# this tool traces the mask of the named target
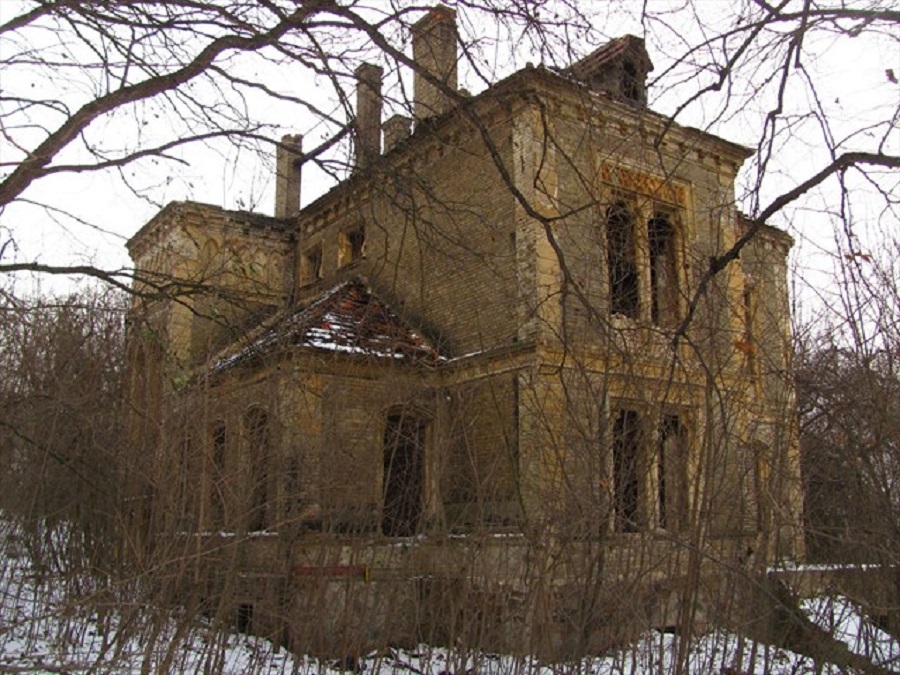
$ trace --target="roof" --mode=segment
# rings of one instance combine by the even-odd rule
[[[643,39],[630,35],[624,35],[608,42],[577,62],[565,68],[562,72],[578,79],[585,79],[613,60],[628,53],[640,59],[644,68],[648,71],[653,70],[653,65],[646,51]]]
[[[360,355],[397,360],[435,363],[441,359],[439,352],[409,326],[361,280],[357,278],[330,289],[301,308],[294,308],[278,316],[244,348],[218,359],[213,369],[218,372],[290,348],[309,348],[321,351]]]
[[[267,230],[285,235],[291,234],[295,228],[295,220],[287,218],[278,218],[254,212],[229,210],[216,205],[189,200],[170,202],[159,211],[132,236],[126,243],[126,247],[133,256],[137,253],[143,242],[151,232],[158,231],[161,222],[170,217],[180,220],[189,214],[194,214],[199,219],[205,222],[209,222],[218,217],[223,221],[242,227],[252,228],[258,230]]]

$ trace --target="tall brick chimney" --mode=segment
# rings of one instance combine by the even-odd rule
[[[355,129],[356,137],[355,160],[356,168],[362,168],[369,164],[381,154],[381,132],[382,98],[381,94],[383,73],[383,69],[377,65],[364,63],[355,70],[356,82],[356,112]]]
[[[419,70],[424,70],[454,91],[457,87],[457,47],[458,37],[454,10],[444,5],[437,5],[412,27],[413,59],[417,66],[414,76],[414,113],[417,121],[440,115],[450,110],[453,106],[453,101],[425,78]]]
[[[302,155],[302,135],[284,135],[276,151],[276,179],[274,216],[280,218],[291,217],[300,212],[301,167],[300,162]]]

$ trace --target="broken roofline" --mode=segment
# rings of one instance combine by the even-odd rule
[[[535,347],[534,342],[521,342],[495,346],[487,349],[472,351],[456,357],[443,356],[415,331],[408,329],[413,335],[422,340],[422,346],[416,349],[400,350],[368,349],[359,346],[338,344],[333,341],[319,339],[315,333],[319,330],[313,327],[314,334],[305,340],[305,344],[297,344],[290,338],[285,339],[285,333],[276,334],[278,322],[289,322],[298,315],[323,306],[354,281],[347,281],[328,290],[307,305],[304,309],[294,310],[288,315],[284,314],[270,318],[254,333],[255,337],[243,348],[230,354],[226,351],[220,353],[212,367],[205,370],[213,375],[221,375],[237,367],[254,365],[268,356],[276,359],[297,351],[309,353],[326,353],[341,359],[364,359],[392,363],[400,363],[428,370],[443,370],[451,372],[475,364],[483,364],[502,359],[513,359],[516,368],[517,358],[532,353]]]
[[[250,343],[235,353],[219,356],[212,368],[213,372],[220,372],[245,362],[253,362],[270,354],[298,348],[310,348],[324,351],[398,360],[412,360],[426,362],[436,362],[443,359],[437,349],[399,317],[388,305],[377,296],[361,278],[356,277],[326,291],[301,308],[292,308],[277,315],[262,325]]]
[[[587,97],[603,101],[609,108],[611,115],[634,118],[639,115],[645,133],[656,134],[661,140],[664,136],[686,143],[688,148],[695,149],[701,146],[727,157],[739,166],[756,151],[697,128],[679,125],[666,116],[646,108],[636,111],[633,106],[599,92],[592,91],[587,84],[563,70],[552,70],[544,66],[527,65],[474,96],[458,93],[456,106],[441,116],[431,118],[417,126],[412,134],[362,169],[357,171],[303,208],[299,215],[301,221],[329,208],[334,201],[358,192],[370,182],[373,174],[382,173],[393,163],[401,164],[421,156],[421,146],[433,143],[455,126],[465,122],[469,115],[475,115],[487,120],[486,113],[503,103],[518,100],[527,103],[530,95],[555,94],[561,97],[574,95],[583,101]]]

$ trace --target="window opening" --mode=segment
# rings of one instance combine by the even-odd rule
[[[755,287],[747,285],[744,290],[742,299],[743,303],[743,313],[744,333],[743,338],[739,345],[739,347],[746,357],[746,365],[749,376],[754,379],[758,377],[758,362],[756,356],[756,341],[755,320],[757,305],[757,296]]]
[[[253,604],[243,603],[238,605],[236,617],[236,630],[241,633],[249,634],[252,629],[253,621],[254,608]]]
[[[339,239],[339,266],[344,266],[362,258],[365,253],[365,233],[363,227],[341,233]]]
[[[676,530],[684,527],[687,513],[687,438],[683,424],[678,415],[664,415],[660,424],[657,441],[658,479],[658,503],[659,527]]]
[[[382,530],[385,535],[395,537],[412,536],[418,532],[423,509],[424,465],[424,454],[427,425],[425,421],[407,414],[395,414],[387,416],[384,442],[383,505]]]
[[[248,443],[248,460],[250,464],[249,471],[251,481],[248,525],[248,529],[252,531],[264,530],[268,525],[268,468],[270,439],[269,428],[269,417],[267,412],[260,408],[253,408],[246,413],[244,420],[244,425]]]
[[[309,250],[304,254],[303,267],[303,283],[308,284],[313,283],[322,278],[323,274],[322,265],[323,259],[321,243]]]
[[[640,102],[641,98],[640,85],[638,75],[638,71],[636,65],[631,61],[626,60],[623,64],[622,71],[622,93],[625,99],[635,102]]]
[[[654,324],[670,326],[677,321],[677,276],[674,228],[667,214],[657,213],[648,222],[649,259],[651,280],[651,318]]]
[[[613,462],[615,530],[621,532],[636,532],[639,524],[639,491],[638,458],[640,447],[640,426],[637,412],[632,410],[620,410],[613,426]]]
[[[608,255],[608,267],[610,294],[610,313],[637,318],[639,311],[638,270],[635,257],[634,226],[633,218],[626,205],[620,201],[607,208],[606,220]]]
[[[211,496],[210,500],[211,510],[211,519],[213,526],[224,526],[225,512],[225,467],[227,440],[227,428],[225,422],[219,422],[214,427],[212,435],[212,455]]]

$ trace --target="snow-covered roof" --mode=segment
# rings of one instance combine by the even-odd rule
[[[302,307],[290,309],[273,320],[243,348],[220,357],[214,365],[214,371],[219,372],[285,349],[297,347],[399,360],[435,363],[441,359],[439,352],[421,335],[409,326],[360,279],[353,279],[325,292]]]

